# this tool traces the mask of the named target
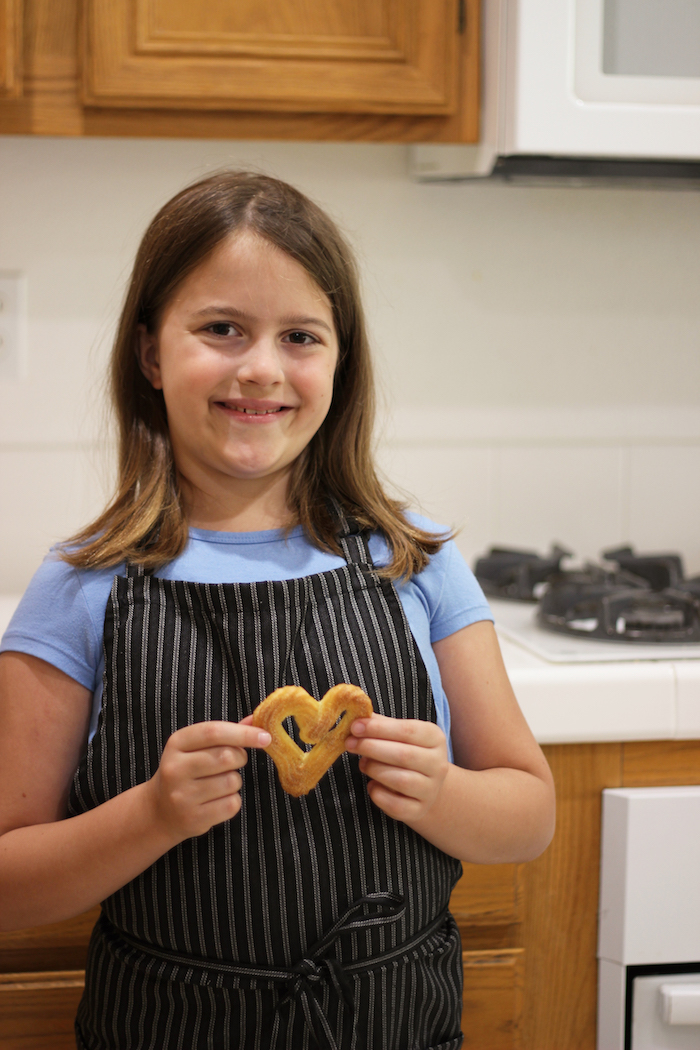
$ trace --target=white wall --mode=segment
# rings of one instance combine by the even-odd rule
[[[73,531],[100,507],[111,473],[99,446],[106,440],[100,385],[114,321],[138,239],[154,211],[180,187],[208,170],[227,165],[256,167],[294,182],[325,206],[343,227],[360,255],[384,401],[380,453],[385,469],[436,519],[462,528],[459,542],[469,559],[493,541],[545,548],[556,539],[584,558],[626,540],[643,549],[679,549],[692,572],[700,566],[700,192],[638,189],[536,188],[486,184],[420,185],[408,179],[406,150],[401,146],[0,137],[0,270],[22,270],[28,278],[29,372],[25,380],[0,382],[0,593],[21,591],[49,543]]]

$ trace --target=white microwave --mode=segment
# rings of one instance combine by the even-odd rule
[[[482,103],[480,144],[473,146],[412,146],[412,174],[424,179],[487,175],[498,169],[570,173],[599,170],[700,175],[700,0],[483,0]]]

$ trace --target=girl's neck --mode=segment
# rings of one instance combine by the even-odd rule
[[[287,486],[285,477],[283,485],[279,480],[272,484],[249,485],[242,490],[237,486],[234,490],[211,492],[193,486],[181,476],[181,484],[185,502],[188,523],[191,527],[214,531],[231,532],[252,532],[288,527],[292,522],[286,500]]]

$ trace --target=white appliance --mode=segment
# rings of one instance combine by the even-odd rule
[[[700,897],[697,878],[700,867],[700,787],[610,789],[603,791],[599,936],[598,1050],[696,1050],[700,1045]]]
[[[672,177],[698,177],[700,156],[700,3],[696,0],[483,0],[483,50],[481,142],[475,146],[416,146],[411,149],[411,170],[415,177],[426,180],[488,175],[495,170],[525,174],[642,174]]]

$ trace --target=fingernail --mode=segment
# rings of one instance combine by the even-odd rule
[[[351,736],[346,739],[346,746],[345,744],[347,750],[354,750],[358,742],[354,737]]]
[[[270,733],[266,731],[261,731],[258,735],[259,746],[263,747],[267,747],[271,742],[272,738]]]
[[[361,721],[357,721],[351,726],[351,730],[353,734],[358,735],[362,735],[365,731],[366,727],[366,723]]]

